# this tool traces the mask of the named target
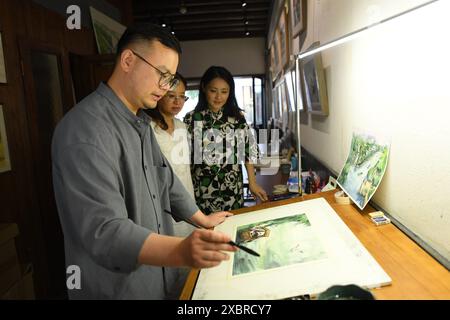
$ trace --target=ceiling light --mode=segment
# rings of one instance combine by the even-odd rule
[[[251,35],[250,34],[250,32],[248,31],[244,34],[247,36]]]
[[[247,20],[245,20],[244,24],[247,25],[249,24],[249,21]]]
[[[245,2],[246,1],[242,2],[242,7],[244,7],[248,4]]]
[[[168,26],[164,23],[162,23],[162,27],[165,27]]]

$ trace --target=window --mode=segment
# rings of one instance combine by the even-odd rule
[[[252,127],[264,125],[265,121],[264,103],[263,94],[263,78],[256,76],[249,76],[245,77],[234,77],[235,85],[235,92],[238,105],[244,112],[247,123]],[[199,80],[188,81],[188,88],[186,91],[186,95],[190,98],[185,104],[183,108],[176,118],[183,120],[186,114],[194,110],[198,102],[199,94],[198,88],[199,84]]]
[[[239,106],[244,112],[246,120],[249,126],[253,126],[254,120],[254,111],[253,88],[253,77],[235,77],[235,86],[236,98]]]
[[[198,96],[199,94],[198,89],[187,89],[185,93],[186,96],[190,98],[186,101],[181,111],[177,114],[176,118],[180,119],[182,122],[186,114],[194,110],[198,102]]]

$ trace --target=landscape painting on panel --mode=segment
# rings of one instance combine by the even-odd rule
[[[240,226],[236,230],[235,242],[243,245],[259,253],[260,257],[250,255],[242,250],[237,251],[234,255],[232,274],[234,276],[263,271],[317,260],[327,258],[326,252],[323,246],[311,225],[306,214],[302,214]]]
[[[119,40],[122,35],[125,31],[126,27],[117,22],[101,12],[90,6],[91,17],[99,54],[114,54],[116,51],[116,47]]]
[[[360,133],[353,133],[349,155],[345,164],[337,181],[339,185],[350,197],[357,206],[362,210],[366,205],[374,194],[380,184],[386,169],[388,161],[390,144],[386,142],[382,142],[381,139],[371,135]]]

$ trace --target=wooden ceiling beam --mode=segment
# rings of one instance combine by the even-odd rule
[[[158,23],[160,21],[165,20],[166,23],[175,21],[183,23],[192,23],[214,21],[242,21],[246,17],[249,21],[253,20],[268,19],[268,12],[261,12],[259,13],[243,15],[245,14],[220,14],[219,17],[210,14],[190,16],[186,15],[181,17],[159,16],[152,16],[148,15],[144,16],[134,16],[134,20],[143,22],[145,21]]]
[[[182,16],[203,15],[208,14],[212,14],[216,16],[220,14],[237,14],[246,12],[248,14],[259,12],[267,12],[271,7],[267,4],[264,4],[256,6],[250,6],[244,10],[241,6],[233,7],[228,5],[214,6],[207,6],[186,11],[188,12],[184,14],[179,12],[178,8],[172,10],[164,8],[156,9],[149,9],[142,11],[134,11],[133,14],[135,17],[150,16],[163,16],[167,17]]]
[[[213,27],[206,29],[205,28],[199,29],[194,30],[196,31],[191,31],[194,29],[179,29],[175,28],[173,29],[177,34],[198,33],[207,33],[236,32],[240,32],[244,33],[247,29],[249,32],[266,31],[266,28],[256,27],[251,27],[247,28],[243,27]]]
[[[271,9],[271,0],[247,0],[247,5],[244,9],[241,5],[241,0],[184,0],[187,11],[184,15],[179,12],[181,0],[133,0],[133,14],[135,22],[148,22],[160,24],[164,22],[173,30],[180,41],[208,39],[236,38],[257,37],[266,37],[269,20],[268,16]],[[245,19],[248,19],[248,25],[244,24]],[[245,35],[246,31],[250,32],[249,36]]]
[[[266,37],[266,33],[264,32],[252,32],[249,36],[245,36],[245,34],[241,32],[223,32],[219,33],[211,33],[199,34],[201,33],[193,34],[195,33],[185,35],[179,34],[175,34],[179,41],[184,41],[205,40],[221,39],[234,38],[247,38],[262,37]]]
[[[215,23],[210,22],[202,24],[195,23],[197,24],[185,24],[173,23],[171,26],[176,29],[194,30],[199,29],[219,28],[222,27],[226,28],[241,27],[245,29],[246,26],[247,26],[248,29],[257,27],[262,29],[266,28],[267,24],[265,21],[249,23],[250,24],[246,25],[243,22],[229,23],[224,23],[219,21]]]
[[[133,0],[133,7],[135,12],[145,11],[150,9],[155,10],[179,10],[181,2],[180,0],[165,0],[162,4],[160,0],[153,1],[143,0]],[[188,10],[191,9],[212,6],[224,6],[222,5],[237,7],[242,8],[241,4],[241,0],[236,0],[208,1],[206,0],[202,1],[196,0],[185,0],[184,5]],[[270,6],[270,0],[247,0],[247,6],[250,7],[268,4]]]

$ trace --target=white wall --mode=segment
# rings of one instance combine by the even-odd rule
[[[208,67],[215,65],[226,67],[233,75],[265,74],[265,38],[239,38],[237,39],[228,39],[208,40],[190,41],[180,42],[183,52],[178,70],[184,77],[188,78],[201,77]]]
[[[450,1],[442,0],[379,26],[357,39],[343,45],[324,51],[322,55],[326,73],[330,112],[329,117],[323,118],[308,116],[307,124],[301,127],[301,139],[303,146],[335,172],[340,172],[348,155],[353,129],[361,129],[371,132],[378,132],[391,137],[391,151],[388,167],[384,178],[374,197],[374,201],[433,248],[446,259],[450,260],[450,93],[449,85],[450,67],[450,48],[448,40]],[[349,29],[335,21],[349,21],[355,18],[355,9],[364,12],[364,8],[351,7],[358,1],[321,0],[322,7],[335,6],[334,2],[350,5],[339,9],[339,17],[335,11],[332,18],[327,19],[326,12],[315,13],[321,20],[316,19],[315,24],[320,23],[320,28],[310,28],[307,41],[311,43],[337,33],[337,28]],[[404,4],[406,9],[419,1],[366,0],[365,2],[385,8],[399,12],[398,2]],[[351,25],[365,25],[364,14],[360,21]]]
[[[314,41],[320,41],[322,44],[328,42],[344,35],[394,16],[400,13],[431,1],[429,0],[328,0],[308,0],[307,4],[308,17],[307,21],[308,27],[307,37],[303,46],[303,50],[307,49]]]

